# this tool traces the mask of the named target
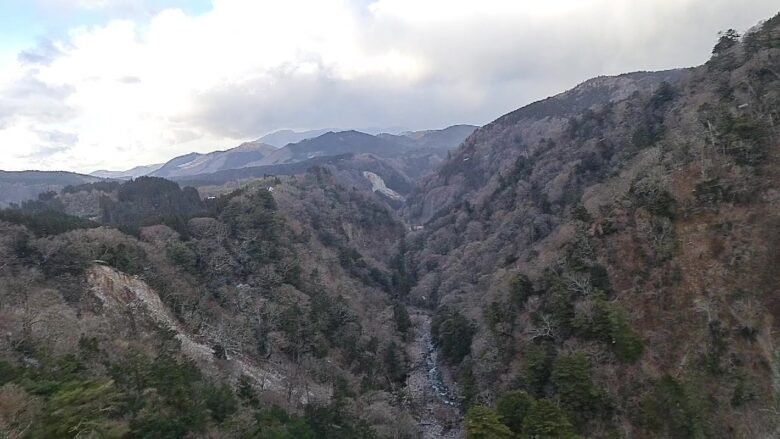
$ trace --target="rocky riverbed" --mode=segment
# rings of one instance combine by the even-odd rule
[[[461,407],[453,379],[440,365],[438,361],[438,353],[433,343],[430,328],[431,318],[427,313],[421,310],[410,309],[410,313],[415,327],[415,340],[410,345],[408,354],[413,368],[407,380],[406,392],[409,398],[409,402],[414,408],[414,412],[419,414],[418,421],[423,433],[423,438],[463,438],[462,417]]]

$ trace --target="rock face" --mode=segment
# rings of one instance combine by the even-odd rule
[[[373,192],[378,192],[384,195],[393,200],[403,201],[404,197],[399,194],[386,186],[384,180],[378,175],[372,172],[364,171],[363,174],[371,183]]]

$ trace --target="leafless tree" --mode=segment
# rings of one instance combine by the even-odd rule
[[[540,321],[537,326],[530,328],[529,332],[531,336],[531,341],[540,338],[550,338],[558,341],[559,333],[559,329],[553,318],[549,314],[544,314],[540,317]]]
[[[588,274],[582,273],[568,273],[564,276],[567,283],[567,288],[571,293],[578,294],[584,297],[590,297],[594,290]]]
[[[710,298],[699,298],[694,300],[694,310],[705,315],[707,320],[708,325],[717,315],[717,306],[714,301]]]

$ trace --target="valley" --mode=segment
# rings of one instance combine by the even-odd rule
[[[741,35],[722,33],[709,61],[699,67],[599,77],[509,113],[484,126],[456,125],[440,130],[374,135],[352,130],[283,131],[224,151],[186,154],[159,165],[86,175],[66,173],[0,172],[0,382],[0,437],[316,438],[769,438],[778,436],[780,329],[780,191],[780,14]]]

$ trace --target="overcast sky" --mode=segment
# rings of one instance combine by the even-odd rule
[[[437,128],[459,123],[484,124],[511,110],[567,89],[592,76],[696,65],[706,61],[718,31],[733,27],[741,31],[779,12],[776,0],[215,0],[0,0],[0,170],[40,169],[87,172],[99,169],[121,169],[164,161],[186,152],[225,149],[283,127],[293,129],[382,127]]]

